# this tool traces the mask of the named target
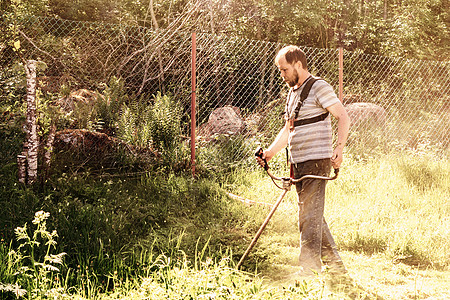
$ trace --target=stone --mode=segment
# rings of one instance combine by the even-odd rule
[[[385,125],[386,121],[386,112],[384,108],[378,105],[371,103],[363,102],[358,103],[354,103],[346,104],[345,108],[351,120],[351,125],[356,126],[364,122],[372,122],[381,125]]]
[[[207,123],[203,124],[199,127],[199,135],[203,137],[205,140],[209,140],[213,136],[219,134],[224,134],[233,135],[242,132],[245,128],[245,124],[244,120],[240,117],[240,108],[230,106],[226,106],[215,109],[210,115]]]

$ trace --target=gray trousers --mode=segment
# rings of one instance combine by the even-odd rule
[[[338,271],[346,271],[343,263],[338,253],[337,248],[328,226],[324,218],[324,209],[326,180],[314,179],[306,179],[296,184],[296,189],[298,194],[299,206],[299,223],[301,252],[299,258],[301,267],[306,271],[311,271],[320,272],[322,263],[329,265],[330,269],[335,269]],[[299,178],[305,175],[310,175],[329,176],[331,168],[331,163],[330,159],[322,159],[320,160],[312,160],[292,165],[294,178]]]

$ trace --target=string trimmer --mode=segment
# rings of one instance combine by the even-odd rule
[[[265,220],[259,229],[252,241],[243,255],[235,268],[239,269],[245,259],[248,255],[260,236],[273,215],[279,205],[288,191],[290,191],[291,185],[292,185],[306,179],[314,179],[329,180],[333,180],[337,178],[339,172],[339,168],[334,169],[334,176],[330,177],[319,176],[315,175],[306,175],[300,178],[295,179],[288,177],[277,177],[272,174],[269,170],[269,166],[266,160],[262,158],[263,154],[263,149],[259,148],[254,155],[264,160],[264,165],[263,167],[274,183],[277,187],[283,190],[282,194],[278,198]],[[276,181],[281,181],[281,186],[276,183]]]

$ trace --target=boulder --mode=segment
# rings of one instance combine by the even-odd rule
[[[381,125],[385,125],[386,119],[386,112],[384,108],[378,105],[371,103],[361,102],[359,103],[355,103],[345,104],[345,108],[351,120],[351,123],[353,126],[361,124],[363,122],[372,122]]]
[[[95,132],[82,129],[66,129],[57,132],[55,136],[53,153],[55,154],[55,163],[60,169],[70,167],[86,167],[95,170],[101,170],[107,168],[125,168],[129,167],[130,160],[124,156],[127,156],[135,160],[141,166],[151,165],[160,158],[160,154],[149,148],[141,148],[127,144],[123,141],[99,132]]]
[[[66,97],[65,97],[58,99],[58,103],[62,109],[66,112],[70,112],[74,110],[76,102],[77,103],[83,103],[84,105],[93,106],[97,100],[97,97],[101,97],[99,94],[93,91],[85,89],[80,89],[78,90],[73,91]]]
[[[226,134],[233,135],[242,132],[245,128],[245,124],[243,120],[240,115],[240,109],[236,107],[226,106],[215,109],[210,115],[207,123],[204,124],[199,127],[199,135],[208,141],[213,135],[220,134]]]

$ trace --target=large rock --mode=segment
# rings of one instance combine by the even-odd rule
[[[386,121],[386,113],[385,109],[375,104],[371,103],[360,102],[362,103],[351,103],[344,106],[351,120],[351,125],[358,125],[364,122],[370,122],[381,125],[384,125]]]
[[[213,135],[222,134],[226,134],[233,135],[241,132],[245,129],[245,124],[243,120],[240,115],[240,108],[230,106],[226,106],[215,109],[209,116],[208,122],[200,126],[199,131],[199,135],[208,141]]]
[[[91,107],[91,110],[97,99],[97,97],[101,97],[99,94],[93,91],[85,89],[80,89],[78,90],[73,91],[66,97],[65,97],[58,99],[58,103],[62,109],[66,112],[71,112],[74,110],[75,106],[78,102]]]
[[[54,143],[55,164],[61,168],[74,167],[78,168],[82,167],[90,168],[93,170],[101,170],[107,168],[116,169],[129,167],[130,160],[124,157],[134,158],[136,162],[142,166],[149,165],[155,162],[161,155],[152,149],[136,147],[128,144],[120,140],[102,133],[79,129],[65,129],[56,133]]]

